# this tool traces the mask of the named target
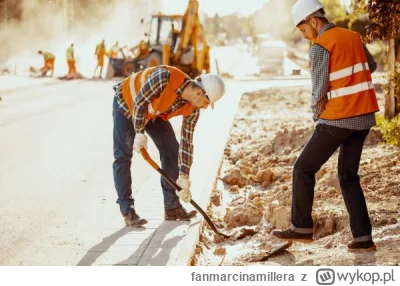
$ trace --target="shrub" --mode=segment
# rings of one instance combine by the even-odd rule
[[[385,117],[380,115],[376,115],[377,124],[382,134],[383,138],[387,144],[389,144],[393,145],[397,147],[400,147],[400,114],[390,120],[386,119]]]

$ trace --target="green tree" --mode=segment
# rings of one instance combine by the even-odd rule
[[[370,42],[374,40],[386,40],[389,42],[388,47],[389,90],[385,96],[385,109],[384,113],[386,118],[393,118],[396,113],[396,103],[395,90],[399,91],[400,87],[399,82],[395,82],[398,77],[399,70],[395,68],[396,56],[396,49],[395,45],[396,41],[400,36],[400,0],[368,0],[366,6],[366,10],[368,14],[370,23],[366,28],[366,39]],[[365,0],[356,0],[361,5],[365,4]]]
[[[366,2],[359,2],[353,1],[348,9],[344,6],[339,3],[338,0],[325,0],[325,9],[327,13],[328,18],[337,26],[345,28],[358,32],[362,37],[366,37],[366,26],[369,22],[366,16]]]

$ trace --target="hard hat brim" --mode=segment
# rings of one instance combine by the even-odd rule
[[[195,80],[193,82],[204,91],[206,91],[206,90],[202,82]]]

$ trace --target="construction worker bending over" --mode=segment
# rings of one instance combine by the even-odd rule
[[[44,65],[42,69],[42,76],[46,76],[48,71],[50,70],[51,71],[51,75],[50,75],[52,78],[54,71],[54,64],[55,58],[54,54],[53,54],[49,52],[43,52],[40,50],[39,49],[38,54],[43,55],[44,59]]]
[[[66,50],[66,54],[68,66],[68,77],[72,77],[75,75],[76,71],[74,55],[74,47],[73,49],[74,44],[71,44],[69,48]]]
[[[127,226],[139,226],[148,222],[136,213],[132,196],[131,161],[134,150],[140,154],[140,148],[147,148],[147,138],[145,131],[154,142],[160,153],[161,167],[182,189],[177,195],[174,190],[163,177],[161,181],[161,187],[163,192],[165,216],[165,220],[189,220],[197,214],[195,210],[188,212],[182,207],[179,198],[186,203],[190,202],[191,198],[189,174],[193,158],[193,133],[200,114],[200,109],[212,105],[224,95],[224,83],[218,75],[204,74],[193,80],[186,74],[176,68],[169,66],[155,66],[135,73],[121,82],[114,86],[115,94],[113,105],[113,113],[114,129],[113,133],[114,147],[114,156],[113,171],[115,187],[118,195],[118,204]],[[180,144],[178,143],[169,119],[179,115],[183,116]]]
[[[101,43],[96,46],[96,50],[95,53],[97,57],[97,65],[94,71],[94,75],[95,74],[98,68],[99,66],[100,68],[99,78],[103,77],[102,76],[102,72],[104,64],[104,58],[106,54],[105,41],[104,39]]]
[[[344,200],[348,213],[353,240],[348,244],[348,250],[354,252],[370,251],[376,249],[371,234],[371,226],[365,199],[358,174],[359,165],[364,141],[370,130],[376,123],[374,113],[379,110],[374,89],[371,81],[371,73],[376,70],[376,64],[370,53],[362,42],[358,33],[337,27],[326,19],[322,4],[317,0],[298,0],[292,8],[292,15],[294,24],[302,33],[305,38],[313,43],[310,52],[310,56],[312,76],[312,102],[313,118],[316,123],[315,130],[295,163],[293,171],[292,192],[291,227],[285,231],[277,230],[272,234],[281,239],[290,241],[313,242],[313,230],[312,209],[314,194],[315,174],[339,147],[338,170],[338,176]]]

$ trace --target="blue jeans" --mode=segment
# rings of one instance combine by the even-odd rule
[[[322,124],[318,124],[311,137],[302,151],[294,166],[293,173],[293,195],[292,202],[291,219],[293,226],[301,230],[303,233],[312,232],[313,222],[311,214],[314,196],[315,174],[339,147],[340,148],[338,162],[338,176],[344,200],[349,216],[351,230],[354,238],[367,238],[371,236],[371,226],[365,199],[358,174],[359,165],[364,142],[366,137],[369,133],[369,129],[360,131],[341,128]]]
[[[125,117],[120,111],[115,97],[114,96],[113,107],[113,147],[114,153],[113,174],[115,187],[118,195],[117,203],[119,204],[121,212],[123,216],[134,210],[134,200],[132,196],[131,162],[133,154],[133,144],[135,137],[135,133],[132,120]],[[148,123],[145,128],[145,131],[154,142],[160,154],[161,167],[165,173],[171,177],[175,182],[179,176],[178,157],[179,145],[170,122],[158,118]],[[161,178],[161,186],[163,193],[165,211],[181,207],[179,199],[175,192],[175,189],[169,185],[165,179]]]

